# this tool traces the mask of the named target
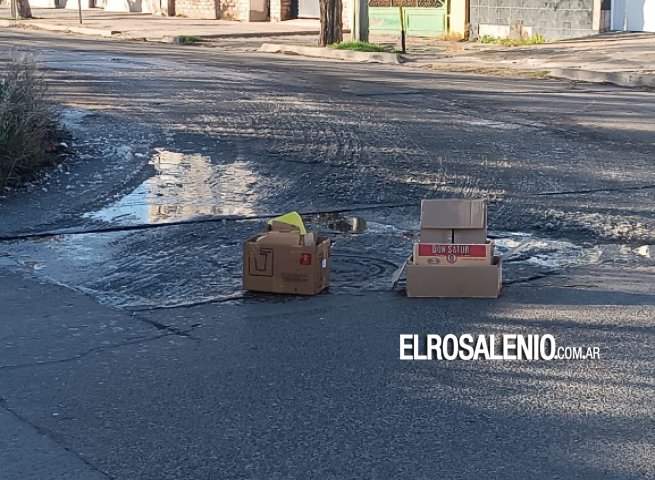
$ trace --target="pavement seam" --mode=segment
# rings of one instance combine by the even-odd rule
[[[574,194],[586,194],[590,193],[611,192],[640,191],[639,190],[655,189],[655,184],[651,185],[632,186],[617,188],[612,188],[610,187],[606,188],[592,189],[582,190],[566,191],[546,192],[536,193],[535,196],[550,196]]]
[[[10,414],[20,422],[30,427],[38,434],[46,438],[66,451],[70,453],[87,466],[104,477],[110,480],[116,480],[116,478],[100,468],[71,448],[64,445],[50,434],[48,430],[43,428],[21,415],[11,408],[9,406],[6,398],[0,396],[0,407]]]
[[[134,231],[176,226],[201,224],[205,223],[228,222],[233,222],[257,220],[265,220],[282,215],[279,212],[268,215],[244,216],[229,216],[207,217],[198,218],[191,220],[178,221],[163,223],[154,223],[85,229],[66,229],[50,231],[18,234],[14,235],[0,235],[0,242],[8,242],[39,238],[54,237],[64,235],[78,235]],[[414,207],[415,204],[406,203],[398,204],[365,205],[365,206],[307,212],[299,212],[303,216],[309,216],[327,213],[342,213],[372,210],[382,208],[401,208]]]
[[[182,304],[151,306],[140,308],[133,308],[131,312],[146,312],[162,310],[166,310],[182,308],[191,308],[204,305],[213,304],[219,304],[233,302],[231,301],[243,300],[247,298],[246,294],[236,294],[223,298],[203,300]],[[193,330],[202,325],[198,324],[194,324],[191,329],[184,331],[188,337],[197,340],[201,340],[187,334]],[[139,318],[139,316],[134,313],[134,316],[139,319],[148,323],[155,322],[151,320],[143,318]]]

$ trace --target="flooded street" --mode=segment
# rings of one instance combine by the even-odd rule
[[[211,205],[213,195],[210,188],[200,189],[198,197],[177,194],[195,186],[179,184],[181,178],[168,172],[147,181],[131,193],[101,211],[89,213],[88,217],[106,222],[114,232],[66,234],[35,240],[4,242],[0,258],[6,266],[15,266],[32,272],[49,281],[91,294],[107,305],[131,309],[187,306],[216,301],[245,299],[241,286],[242,240],[262,231],[264,223],[263,217],[256,219],[257,211],[244,202],[238,205]],[[416,209],[388,209],[397,217],[401,211],[410,221],[401,225],[382,224],[362,217],[350,217],[341,213],[304,216],[306,225],[333,240],[333,261],[330,295],[348,295],[391,290],[391,275],[408,257],[419,230]],[[509,285],[549,275],[563,275],[569,268],[610,264],[655,268],[654,245],[582,244],[528,233],[491,231],[489,235],[494,239],[496,255],[508,254],[521,247],[516,253],[505,261],[504,282]],[[122,231],[121,226],[151,224],[159,227],[135,231]],[[171,180],[173,196],[153,193],[159,191],[167,178]],[[194,224],[192,218],[207,220],[218,212],[225,212],[226,217]],[[191,222],[167,227],[160,223],[182,220]],[[258,212],[262,215],[274,216],[271,212]],[[368,217],[378,219],[379,212]]]
[[[226,111],[226,116],[206,113],[219,107],[209,102],[200,105],[191,100],[199,95],[225,95],[198,89],[182,92],[190,100],[190,111],[139,112],[127,121],[79,107],[62,109],[61,120],[73,136],[74,158],[27,189],[48,213],[39,224],[19,223],[27,214],[15,209],[16,221],[5,224],[5,239],[49,232],[58,235],[2,242],[0,253],[4,263],[31,271],[37,277],[93,295],[104,304],[130,309],[186,306],[241,298],[241,242],[261,230],[266,219],[295,209],[303,214],[309,226],[334,239],[333,295],[390,290],[391,274],[407,258],[418,233],[418,208],[421,198],[448,196],[482,197],[489,201],[491,232],[499,255],[521,245],[521,253],[505,262],[506,285],[563,273],[571,267],[616,263],[626,265],[653,266],[651,251],[655,236],[651,212],[625,209],[630,199],[648,206],[654,191],[645,183],[655,175],[643,152],[633,153],[634,167],[617,188],[614,165],[598,171],[604,161],[595,151],[612,145],[580,144],[540,127],[514,121],[512,128],[500,129],[486,121],[472,121],[463,125],[436,122],[432,108],[423,113],[436,130],[428,137],[410,135],[407,120],[390,120],[390,115],[405,116],[410,113],[396,95],[389,104],[366,99],[358,111],[333,104],[326,110],[306,96],[280,103],[253,96],[253,83]],[[593,162],[600,179],[594,184],[576,174],[559,174],[581,162]],[[61,190],[72,202],[51,204],[48,198]],[[455,131],[466,132],[467,141],[454,149]],[[532,163],[553,157],[537,170]],[[372,117],[373,107],[389,111]],[[526,139],[536,135],[541,141],[535,145]],[[560,146],[551,150],[556,137]],[[99,160],[103,168],[92,167]]]
[[[25,186],[0,193],[0,430],[12,432],[0,460],[45,454],[33,462],[43,471],[60,464],[65,478],[150,479],[399,478],[565,478],[631,480],[655,477],[654,358],[655,304],[655,95],[651,92],[588,84],[408,70],[404,67],[310,61],[227,49],[88,39],[16,30],[0,36],[0,57],[27,50],[37,54],[70,145],[61,163]],[[407,299],[404,277],[392,289],[392,276],[410,255],[419,234],[420,201],[425,198],[462,198],[487,200],[489,234],[502,261],[503,290],[499,299]],[[307,227],[332,240],[330,288],[317,296],[259,294],[242,291],[243,241],[264,230],[267,220],[290,211],[298,211]],[[399,361],[399,335],[552,335],[560,346],[599,348],[599,361]],[[34,467],[23,463],[9,480],[55,478],[46,475],[20,476]]]

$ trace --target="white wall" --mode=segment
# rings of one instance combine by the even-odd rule
[[[643,9],[644,15],[644,26],[643,30],[649,32],[655,32],[655,0],[645,0]]]
[[[612,30],[641,31],[655,32],[655,0],[612,0],[612,19],[611,26]]]
[[[56,2],[56,0],[30,0],[29,3],[31,8],[55,8],[57,7]],[[9,2],[4,2],[4,4],[9,5]]]

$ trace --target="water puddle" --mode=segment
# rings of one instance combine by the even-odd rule
[[[41,263],[31,260],[28,258],[18,258],[8,254],[0,254],[0,267],[16,267],[37,271],[42,269],[46,266]]]
[[[119,225],[128,225],[148,223],[161,223],[185,220],[206,216],[231,215],[250,216],[256,214],[255,206],[258,200],[258,190],[263,180],[252,170],[250,162],[238,160],[233,163],[215,165],[208,156],[197,154],[185,154],[163,150],[159,150],[148,163],[154,167],[155,174],[140,185],[135,190],[101,210],[85,214],[86,218]]]
[[[512,262],[557,269],[575,266],[612,263],[632,265],[648,265],[655,266],[655,245],[646,245],[638,246],[622,244],[588,245],[582,245],[562,240],[540,237],[526,233],[517,233],[499,232],[495,240],[496,252],[501,255],[516,249],[518,253],[508,259],[507,264]]]
[[[495,239],[495,252],[499,255],[505,255],[515,250],[517,253],[507,258],[506,263],[519,262],[539,267],[554,268],[560,268],[588,263],[588,259],[583,247],[567,241],[537,237],[531,234],[514,232],[492,232],[491,234]]]

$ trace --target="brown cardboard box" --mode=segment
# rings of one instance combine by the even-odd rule
[[[420,234],[420,241],[427,243],[439,243],[444,244],[453,242],[453,229],[435,229],[429,228],[423,229],[422,227]]]
[[[477,229],[453,229],[453,243],[460,244],[470,244],[483,243],[486,241],[487,233],[486,224],[483,230]]]
[[[415,243],[413,249],[413,265],[438,265],[459,266],[466,265],[472,262],[486,264],[491,264],[493,260],[493,241],[489,241],[484,244],[463,244],[441,243]]]
[[[442,298],[446,297],[465,298],[496,298],[500,294],[502,279],[502,261],[500,257],[494,257],[492,265],[472,263],[455,268],[441,265],[412,265],[413,258],[409,261],[406,268],[407,284],[407,297],[435,297]]]
[[[247,290],[264,292],[309,295],[317,294],[329,286],[329,275],[331,266],[330,249],[330,239],[323,237],[317,237],[316,245],[310,246],[299,245],[300,240],[293,240],[293,244],[289,244],[289,235],[282,241],[283,235],[277,237],[282,243],[277,242],[269,243],[260,237],[273,233],[269,232],[262,235],[258,235],[244,242],[243,263],[243,288]],[[301,237],[297,231],[296,236]]]
[[[487,218],[486,203],[482,200],[454,199],[426,199],[421,202],[421,228],[420,239],[421,243],[455,243],[484,244],[487,239]]]

